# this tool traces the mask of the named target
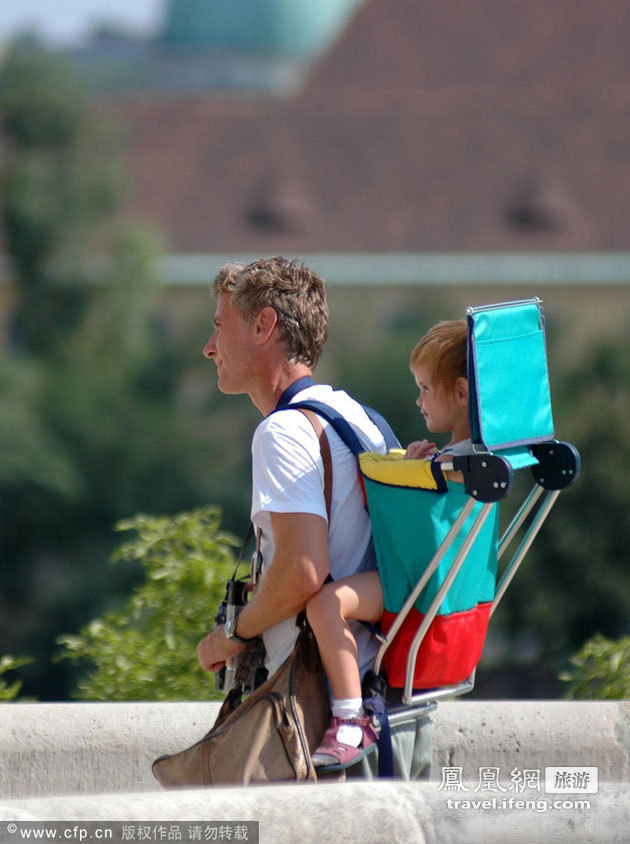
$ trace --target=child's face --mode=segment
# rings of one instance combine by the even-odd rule
[[[421,366],[413,372],[419,391],[419,395],[416,402],[422,413],[429,431],[433,433],[441,433],[458,431],[462,423],[463,416],[467,416],[467,395],[463,403],[459,395],[459,381],[453,390],[446,390],[434,384],[428,371]]]

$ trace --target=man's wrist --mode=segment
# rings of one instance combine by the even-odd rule
[[[238,615],[226,621],[225,628],[225,634],[227,639],[243,644],[248,643],[259,637],[253,636],[255,637],[246,638],[238,635],[237,630],[236,631],[239,616]]]

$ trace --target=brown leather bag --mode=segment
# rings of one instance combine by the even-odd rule
[[[311,757],[330,721],[328,690],[315,639],[308,625],[304,622],[292,653],[278,671],[236,708],[230,696],[226,699],[212,728],[200,741],[180,753],[160,757],[151,765],[154,776],[165,788],[294,781],[317,781]]]

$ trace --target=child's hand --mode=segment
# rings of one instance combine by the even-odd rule
[[[426,459],[437,452],[436,444],[425,439],[425,440],[413,442],[408,447],[404,456],[405,459]]]

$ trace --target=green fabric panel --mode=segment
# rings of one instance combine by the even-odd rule
[[[395,613],[399,611],[468,499],[463,484],[449,483],[449,491],[442,495],[417,489],[394,487],[364,479],[371,518],[376,555],[384,593],[384,604],[387,611]],[[480,602],[492,601],[494,597],[497,565],[498,505],[494,505],[463,566],[439,609],[440,615],[470,609]],[[414,606],[424,614],[443,580],[481,505],[477,503],[462,530]]]
[[[483,443],[490,449],[517,443],[530,442],[553,437],[553,424],[548,377],[544,329],[539,307],[535,302],[472,313],[473,333],[471,351],[474,356],[475,387],[473,392],[477,405],[478,425],[474,424],[475,433],[479,430]]]

